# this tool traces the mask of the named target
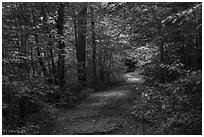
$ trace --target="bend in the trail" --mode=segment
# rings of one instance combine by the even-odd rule
[[[140,91],[136,89],[138,88],[139,84],[143,82],[142,75],[138,72],[126,73],[123,76],[126,81],[126,84],[109,89],[105,91],[92,94],[87,98],[80,104],[74,108],[69,110],[62,111],[60,116],[58,117],[57,124],[57,130],[58,134],[67,134],[65,135],[72,134],[136,134],[139,132],[134,129],[138,129],[133,121],[135,121],[131,117],[130,111],[135,100],[136,96],[140,96]],[[126,126],[126,128],[122,127]]]

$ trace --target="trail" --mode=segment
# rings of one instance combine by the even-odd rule
[[[134,104],[141,96],[140,86],[143,81],[142,76],[139,71],[135,71],[137,72],[125,73],[123,76],[126,82],[122,85],[111,88],[101,92],[93,93],[88,97],[79,105],[72,109],[62,111],[56,122],[57,127],[53,134],[74,135],[80,134],[84,135],[88,134],[93,135],[98,135],[96,134],[103,135],[123,135],[148,134],[146,130],[146,126],[151,126],[146,124],[144,128],[144,123],[141,123],[131,115],[131,110]]]

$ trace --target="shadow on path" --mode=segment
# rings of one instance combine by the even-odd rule
[[[53,131],[53,134],[62,134],[66,135],[77,134],[132,134],[137,134],[135,130],[136,129],[135,124],[131,123],[134,121],[131,117],[132,117],[130,112],[136,98],[140,95],[140,91],[135,89],[139,84],[143,82],[142,75],[138,72],[132,72],[130,73],[125,73],[123,76],[126,81],[126,84],[109,89],[102,92],[93,93],[88,97],[80,104],[73,109],[67,110],[62,111],[56,122],[57,126],[56,131]],[[122,128],[126,126],[128,128]]]

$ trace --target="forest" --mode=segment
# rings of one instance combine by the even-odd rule
[[[202,135],[202,2],[197,2],[2,2],[2,135],[113,135]]]

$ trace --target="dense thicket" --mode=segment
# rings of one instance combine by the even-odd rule
[[[138,67],[144,69],[144,73],[146,80],[146,90],[143,92],[150,97],[144,96],[144,101],[147,107],[152,105],[151,101],[156,98],[162,109],[148,114],[153,114],[157,115],[162,112],[166,117],[168,125],[165,128],[175,127],[175,125],[182,125],[183,130],[181,134],[200,134],[201,132],[202,92],[201,85],[202,81],[201,77],[202,61],[202,3],[89,3],[33,3],[13,2],[7,3],[3,2],[2,7],[2,89],[3,134],[49,134],[42,129],[51,121],[55,108],[64,106],[71,107],[78,100],[93,91],[101,88],[113,82],[121,81],[120,74],[126,71],[133,71]],[[186,126],[189,130],[184,133]],[[142,113],[134,115],[145,115]],[[151,109],[155,110],[156,106]],[[174,121],[169,122],[170,119]]]

